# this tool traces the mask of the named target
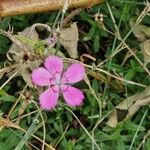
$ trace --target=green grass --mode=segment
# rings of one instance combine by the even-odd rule
[[[137,21],[137,24],[143,24],[150,27],[150,16],[144,11],[143,11],[146,6],[141,0],[132,0],[128,1],[122,0],[110,0],[100,5],[87,9],[80,10],[80,13],[70,20],[72,22],[77,22],[79,30],[79,41],[78,45],[79,57],[86,54],[96,59],[94,61],[86,57],[84,62],[89,82],[87,80],[75,85],[83,89],[86,98],[82,107],[71,108],[66,106],[62,100],[54,111],[40,111],[38,100],[38,94],[35,88],[31,88],[27,87],[21,76],[15,77],[4,86],[3,85],[11,75],[9,77],[5,75],[1,78],[0,83],[0,114],[0,150],[20,150],[43,149],[49,150],[53,148],[60,150],[135,150],[139,149],[146,150],[150,150],[150,130],[150,118],[149,111],[150,113],[149,103],[145,106],[141,107],[131,118],[124,120],[124,117],[120,114],[119,118],[123,117],[122,121],[119,122],[115,128],[110,127],[107,123],[112,111],[114,110],[114,107],[127,98],[142,91],[150,85],[150,78],[149,65],[145,66],[144,67],[143,56],[139,46],[139,42],[133,33],[133,29],[129,24],[130,20],[133,19]],[[21,31],[35,23],[47,23],[52,27],[58,13],[59,12],[49,12],[51,13],[25,15],[3,18],[0,24],[0,28],[6,31],[9,29],[9,25],[14,28],[14,33]],[[0,34],[0,65],[2,69],[10,65],[8,60],[6,54],[11,44],[11,40]],[[98,13],[98,12],[104,15],[102,23],[95,21],[94,15]],[[28,101],[19,96],[24,92],[29,94],[30,96]],[[23,109],[23,114],[19,115],[19,111]],[[67,61],[69,59],[68,54],[65,53]],[[72,11],[68,11],[65,16],[69,15]],[[129,56],[127,60],[125,56]],[[60,46],[60,51],[63,51]]]

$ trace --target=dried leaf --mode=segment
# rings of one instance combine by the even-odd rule
[[[145,106],[149,104],[150,104],[150,86],[148,87],[143,91],[127,98],[116,106],[112,112],[111,116],[110,116],[108,121],[107,124],[111,127],[116,127],[119,122],[127,119],[132,117],[139,109],[140,107]],[[123,113],[123,118],[120,119],[120,115],[122,115]]]
[[[136,36],[139,41],[144,41],[148,38],[150,38],[150,27],[143,25],[140,24],[136,25],[135,24],[133,21],[133,20],[130,21],[130,25],[133,29],[134,28],[133,32],[135,36]]]
[[[146,40],[140,44],[140,47],[144,56],[144,65],[146,66],[150,61],[150,40]]]
[[[47,45],[47,40],[48,39],[43,40],[39,39],[39,36],[36,30],[35,31],[36,26],[38,28],[43,28],[50,32],[51,32],[51,28],[47,25],[41,23],[37,23],[33,25],[32,26],[27,28],[21,32],[18,33],[18,35],[12,35],[12,37],[9,36],[9,38],[14,39],[13,42],[12,46],[10,48],[8,53],[17,54],[22,56],[26,54],[27,55],[30,57],[33,57],[33,55],[46,55],[45,46],[46,45],[49,46],[46,48],[52,47],[56,44],[57,40],[57,39],[50,43],[48,43],[50,45]],[[16,61],[21,59],[16,58]],[[17,43],[19,43],[20,46],[19,47]],[[42,54],[41,52],[42,50]],[[49,40],[49,37],[48,38]]]
[[[136,36],[139,41],[141,41],[140,46],[142,52],[144,57],[144,65],[146,66],[150,61],[150,39],[149,41],[150,35],[150,27],[143,25],[140,24],[136,25],[135,24],[133,21],[133,20],[130,21],[130,25],[133,29],[134,28],[133,32],[135,36]]]
[[[27,63],[20,63],[19,65],[19,62],[16,66],[16,70],[15,71],[19,70],[18,74],[15,76],[21,75],[24,80],[28,85],[28,86],[33,87],[33,84],[31,78],[31,74],[32,70],[38,67],[42,62],[42,60],[40,59],[38,60],[36,60],[32,62],[30,61],[25,62]],[[8,75],[11,76],[11,74],[14,72],[12,72]]]
[[[111,114],[111,116],[108,121],[107,124],[108,125],[113,128],[116,127],[118,122],[117,117],[116,109],[114,109]]]
[[[30,93],[32,92],[26,91],[24,93],[23,92],[21,96],[22,102],[21,100],[20,106],[18,110],[19,114],[19,118],[18,116],[19,120],[18,118],[18,124],[20,120],[20,117],[25,111],[27,107],[33,98],[32,94]]]
[[[9,60],[14,60],[16,63],[15,72],[18,71],[18,74],[16,75],[21,75],[26,83],[29,85],[27,86],[33,87],[32,81],[31,78],[31,73],[33,69],[38,67],[42,62],[44,57],[47,57],[47,55],[52,55],[57,53],[58,56],[63,57],[65,56],[60,52],[51,47],[53,47],[57,41],[58,40],[52,41],[50,44],[49,42],[46,49],[45,45],[48,39],[43,40],[39,39],[39,37],[37,31],[36,32],[35,27],[40,27],[46,29],[50,32],[51,32],[51,28],[44,24],[38,23],[33,25],[32,26],[27,28],[21,32],[18,33],[18,35],[13,35],[8,32],[7,34],[9,38],[13,41],[13,43],[10,48],[7,55],[8,55]],[[37,53],[37,50],[40,50],[41,48],[45,51],[41,54],[42,53]],[[11,76],[13,72],[12,72],[8,74]],[[37,46],[42,46],[38,48]]]
[[[16,129],[20,129],[20,127],[16,124],[14,123],[10,120],[0,117],[0,132],[3,128],[8,127],[15,128]]]
[[[15,65],[10,65],[10,66],[0,69],[0,80],[2,78],[5,73],[9,73],[12,69],[16,67]]]
[[[78,36],[78,28],[76,24],[77,23],[72,23],[70,27],[63,29],[60,31],[60,43],[67,51],[70,56],[70,57],[75,58],[77,58],[77,52]]]

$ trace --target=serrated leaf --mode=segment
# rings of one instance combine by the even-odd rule
[[[138,131],[136,130],[141,131],[145,131],[145,128],[141,126],[139,127],[140,126],[132,122],[129,122],[125,124],[124,127],[126,129],[130,131]]]

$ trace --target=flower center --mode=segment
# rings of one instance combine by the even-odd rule
[[[55,72],[55,75],[54,73],[52,80],[51,78],[51,83],[52,85],[56,85],[60,86],[61,84],[61,74],[59,72]]]

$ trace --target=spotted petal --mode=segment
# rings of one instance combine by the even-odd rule
[[[35,85],[44,86],[50,85],[50,80],[52,77],[52,75],[44,68],[40,67],[38,68],[33,70],[32,75],[31,74],[32,81]]]
[[[55,75],[55,73],[57,73],[61,74],[63,69],[63,63],[62,59],[56,56],[48,56],[50,57],[46,58],[44,64],[48,71],[53,75]]]
[[[45,109],[49,110],[54,108],[57,104],[57,102],[59,95],[59,87],[55,86],[54,86],[50,88],[41,94],[39,98],[41,107],[44,109]]]
[[[65,71],[62,78],[62,82],[65,83],[72,83],[70,84],[78,82],[82,80],[83,80],[85,72],[84,66],[78,63],[74,63],[76,64],[73,64],[68,68],[66,72]]]
[[[64,98],[66,102],[69,106],[77,106],[81,104],[82,104],[84,97],[83,92],[80,90],[71,86],[65,85],[64,84],[61,88],[62,93]]]

